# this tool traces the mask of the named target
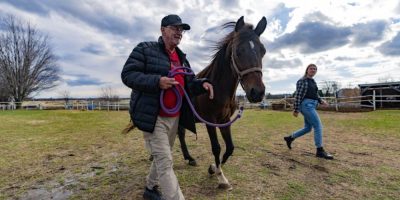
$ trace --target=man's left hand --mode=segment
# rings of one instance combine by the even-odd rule
[[[213,87],[210,83],[206,82],[203,83],[203,88],[208,91],[209,95],[209,99],[213,99],[214,96]]]

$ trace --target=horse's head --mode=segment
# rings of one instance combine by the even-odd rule
[[[262,59],[266,51],[264,45],[260,41],[259,37],[264,31],[266,27],[267,23],[265,16],[260,20],[255,29],[254,30],[252,25],[246,24],[244,22],[244,16],[240,17],[236,23],[234,32],[233,33],[233,39],[231,44],[231,64],[238,75],[239,76],[239,80],[245,92],[247,97],[250,102],[259,102],[263,99],[265,91],[265,87],[263,83],[262,76]]]

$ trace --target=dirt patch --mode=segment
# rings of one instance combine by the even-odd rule
[[[25,122],[29,125],[39,125],[44,124],[48,122],[48,120],[30,120]]]

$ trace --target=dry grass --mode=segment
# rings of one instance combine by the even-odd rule
[[[207,169],[213,159],[207,134],[203,125],[198,125],[198,141],[193,134],[188,134],[187,140],[191,154],[197,159],[198,167],[189,167],[182,158],[177,140],[174,150],[174,167],[186,199],[400,199],[400,193],[400,144],[400,122],[400,111],[381,111],[362,113],[348,113],[320,112],[324,127],[324,141],[326,149],[336,157],[332,162],[315,158],[312,133],[294,141],[292,150],[288,150],[281,137],[301,127],[303,118],[295,118],[288,112],[245,110],[243,118],[232,126],[235,148],[234,154],[224,167],[225,174],[235,188],[230,192],[217,189],[217,178],[208,176]],[[0,199],[47,199],[51,198],[90,199],[141,199],[146,175],[150,165],[140,131],[135,130],[127,136],[119,134],[128,122],[127,112],[37,111],[8,111],[0,113],[0,185]]]

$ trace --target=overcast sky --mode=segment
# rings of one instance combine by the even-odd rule
[[[263,61],[263,78],[267,93],[294,93],[295,83],[303,74],[306,66],[310,63],[315,63],[318,67],[318,73],[315,78],[318,84],[324,81],[339,81],[342,87],[354,87],[358,84],[378,82],[380,80],[393,80],[400,81],[400,0],[358,0],[354,1],[336,0],[329,1],[297,0],[287,1],[225,0],[221,1],[207,0],[117,0],[110,1],[90,0],[0,0],[0,17],[11,14],[22,20],[30,22],[39,30],[51,37],[51,44],[58,59],[62,80],[57,88],[40,93],[35,97],[60,97],[61,91],[69,90],[73,97],[98,97],[102,88],[111,87],[121,97],[128,97],[131,91],[121,83],[120,75],[123,65],[131,51],[139,42],[155,40],[160,36],[160,20],[166,15],[173,13],[180,15],[184,23],[190,24],[192,29],[185,34],[180,46],[187,56],[195,72],[199,72],[209,63],[213,45],[227,33],[220,28],[224,23],[237,20],[240,16],[244,16],[245,22],[256,25],[263,15],[267,18],[268,24],[266,30],[260,37],[267,50]]]

